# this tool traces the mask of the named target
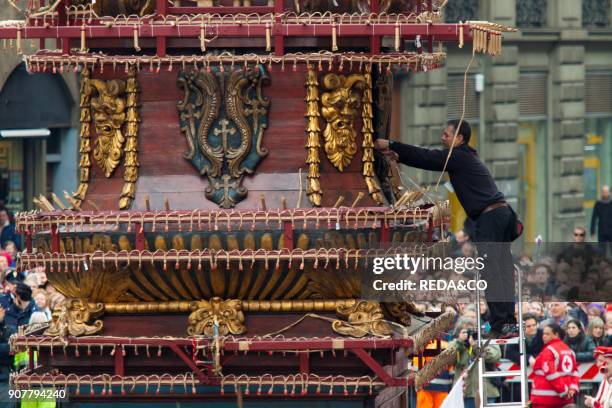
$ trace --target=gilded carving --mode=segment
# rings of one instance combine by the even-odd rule
[[[77,299],[71,298],[65,299],[54,309],[49,327],[44,333],[44,335],[57,337],[92,335],[101,331],[104,323],[100,320],[91,321],[101,315],[104,309],[103,303],[93,304],[89,304],[86,299]]]
[[[90,85],[90,72],[87,67],[81,72],[80,95],[80,161],[79,165],[80,169],[79,186],[73,196],[76,206],[79,207],[85,198],[89,184],[91,163],[89,155],[91,151],[90,123],[91,121],[91,101],[92,89]]]
[[[123,157],[125,150],[125,158],[124,185],[121,193],[119,205],[120,209],[129,209],[135,196],[135,185],[138,175],[137,144],[137,137],[140,119],[138,109],[138,101],[139,89],[136,77],[136,69],[131,65],[127,81],[117,79],[108,81],[91,79],[89,69],[84,69],[82,73],[80,96],[81,112],[80,116],[81,128],[80,135],[81,141],[80,150],[81,158],[79,166],[81,171],[79,187],[73,197],[79,207],[86,196],[90,176],[91,166],[90,154],[91,150],[91,139],[90,126],[92,119],[97,137],[93,151],[93,158],[102,170],[107,178],[111,176]]]
[[[187,331],[189,335],[202,335],[211,337],[215,335],[224,336],[230,334],[238,335],[246,332],[245,319],[242,309],[242,302],[239,300],[223,300],[218,297],[214,297],[208,301],[204,300],[196,302],[192,302],[191,310],[196,309],[189,316],[188,321],[189,325]]]
[[[184,91],[184,97],[178,104],[181,128],[188,145],[188,150],[183,157],[188,160],[199,170],[200,174],[208,178],[209,184],[205,192],[207,198],[224,208],[231,208],[244,199],[249,191],[241,185],[244,175],[254,173],[256,167],[268,151],[261,146],[264,131],[267,127],[267,118],[270,102],[263,94],[262,86],[270,79],[264,67],[260,65],[257,70],[225,72],[221,70],[192,72],[180,72],[177,85]]]
[[[392,333],[390,326],[384,319],[384,315],[379,302],[360,300],[356,300],[354,304],[350,305],[339,305],[336,310],[337,314],[346,319],[346,321],[336,320],[332,323],[332,329],[336,332],[342,335],[354,337],[363,337],[367,335],[386,336]]]
[[[319,179],[320,177],[319,166],[320,162],[319,153],[320,144],[319,107],[319,94],[317,74],[313,66],[310,63],[307,68],[307,75],[305,84],[307,91],[306,101],[307,107],[306,117],[307,119],[307,139],[306,148],[308,152],[306,163],[308,165],[307,184],[307,194],[312,205],[317,206],[321,206],[322,192]]]
[[[327,157],[339,171],[343,171],[350,163],[357,151],[357,133],[355,129],[355,122],[358,116],[362,100],[362,92],[366,84],[365,76],[358,74],[352,74],[347,76],[331,73],[324,76],[323,81],[323,86],[327,91],[321,95],[322,114],[327,123],[323,133],[325,143],[324,146]]]
[[[384,198],[376,177],[374,169],[374,153],[373,130],[372,92],[372,82],[371,67],[366,65],[366,72],[364,76],[365,82],[362,99],[363,104],[362,109],[362,121],[363,125],[362,129],[363,139],[362,145],[363,149],[363,173],[364,179],[368,188],[368,192],[373,200],[379,205],[384,205]]]
[[[126,84],[124,80],[111,80],[107,81],[92,79],[89,84],[98,94],[91,99],[91,105],[93,113],[93,119],[97,137],[93,155],[95,160],[103,171],[106,177],[110,177],[121,159],[123,151],[123,144],[125,141],[122,128],[126,120],[127,115],[126,110],[127,105],[125,96]]]
[[[127,124],[125,133],[126,141],[125,147],[124,176],[124,185],[122,191],[119,205],[120,209],[129,209],[135,197],[135,188],[138,175],[138,168],[139,166],[138,159],[137,138],[140,119],[138,108],[138,97],[140,92],[136,75],[136,68],[131,65],[128,77],[126,90],[127,96]]]

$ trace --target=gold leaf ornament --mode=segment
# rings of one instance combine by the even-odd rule
[[[93,115],[94,124],[97,134],[97,138],[94,150],[94,158],[104,173],[107,178],[111,176],[121,159],[123,151],[123,146],[125,139],[122,128],[127,119],[127,102],[125,97],[126,83],[122,80],[111,80],[107,81],[97,80],[90,80],[90,84],[97,92],[97,96],[91,99],[91,104]]]
[[[246,332],[245,317],[242,308],[242,301],[238,300],[223,300],[218,297],[214,297],[208,301],[204,300],[192,303],[192,310],[197,309],[190,314],[188,321],[189,325],[187,331],[189,335],[203,335],[212,337],[216,334],[223,336],[230,334],[238,335]],[[215,334],[215,326],[219,328]]]
[[[347,305],[338,305],[336,311],[338,315],[346,318],[347,321],[337,320],[332,323],[332,329],[336,332],[342,335],[354,337],[363,337],[369,334],[377,336],[386,336],[392,333],[391,328],[388,323],[384,320],[384,315],[381,307],[378,302],[361,300],[356,300],[355,303]]]
[[[93,324],[89,324],[91,320],[101,315],[105,307],[101,302],[91,306],[86,299],[69,299],[64,300],[54,309],[49,327],[43,335],[57,337],[92,335],[101,331],[104,323],[100,320],[95,320]]]
[[[352,74],[347,76],[331,73],[324,76],[323,81],[323,87],[329,92],[324,92],[321,97],[322,115],[327,122],[323,134],[325,142],[324,146],[327,157],[338,170],[342,172],[349,165],[357,151],[357,133],[355,129],[355,120],[359,115],[362,99],[361,92],[366,84],[366,78],[360,74]]]

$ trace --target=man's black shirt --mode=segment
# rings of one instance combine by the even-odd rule
[[[470,218],[476,219],[487,206],[504,200],[503,194],[498,190],[490,173],[486,167],[477,156],[477,151],[466,144],[454,148],[447,166],[447,170],[458,199]],[[402,164],[426,170],[437,171],[442,171],[450,149],[427,149],[395,142],[389,147],[399,155],[399,160]]]

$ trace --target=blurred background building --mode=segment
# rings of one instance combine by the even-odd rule
[[[612,182],[612,15],[610,0],[449,0],[446,12],[446,21],[487,20],[520,28],[520,32],[505,35],[502,55],[495,58],[477,56],[468,76],[465,118],[472,124],[474,131],[473,144],[485,159],[500,187],[517,210],[526,227],[525,239],[531,242],[538,234],[548,241],[569,241],[575,225],[587,225],[601,186]],[[461,50],[456,46],[447,45],[448,59],[445,67],[430,73],[396,77],[396,92],[401,94],[401,113],[395,120],[402,141],[427,146],[439,145],[441,130],[447,118],[460,118],[462,111],[464,73],[471,56],[471,45]],[[404,168],[403,173],[421,183],[435,184],[439,175]],[[453,204],[453,231],[461,228],[465,217],[453,194],[449,194]],[[477,87],[479,74],[483,87]]]
[[[506,195],[518,211],[526,226],[525,239],[531,241],[538,235],[549,241],[568,241],[574,225],[587,225],[601,186],[612,182],[612,33],[610,0],[449,0],[445,15],[448,21],[488,20],[521,28],[518,33],[506,35],[502,55],[496,58],[477,56],[468,76],[465,118],[474,126],[473,142]],[[75,190],[77,185],[78,151],[78,85],[75,73],[28,75],[14,49],[0,49],[0,198],[13,210],[31,209],[33,195]],[[397,73],[395,80],[396,100],[394,114],[395,137],[403,141],[424,146],[438,146],[442,127],[447,119],[461,117],[464,79],[463,75],[471,56],[471,45],[461,49],[449,43],[447,65],[437,71],[421,74]],[[438,175],[403,167],[403,173],[420,183],[435,184]],[[465,217],[453,194],[449,193],[454,208],[453,231],[461,228]],[[16,18],[10,6],[0,9],[0,19]],[[34,42],[31,47],[55,48],[55,44],[41,44]]]

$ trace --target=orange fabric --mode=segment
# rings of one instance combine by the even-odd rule
[[[417,408],[439,408],[442,404],[448,393],[421,390],[417,392]]]

